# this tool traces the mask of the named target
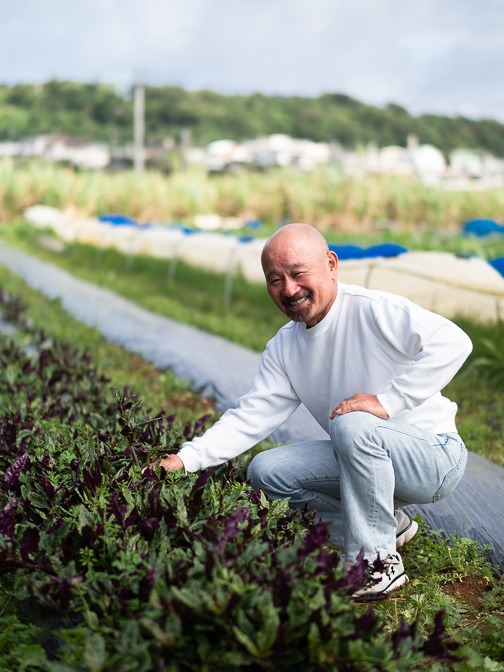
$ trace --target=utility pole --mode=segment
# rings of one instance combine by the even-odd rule
[[[185,171],[188,166],[188,156],[192,141],[190,128],[185,127],[181,129],[181,135],[180,139],[182,160],[182,166]]]
[[[134,167],[135,173],[140,174],[144,171],[145,159],[144,141],[145,131],[145,100],[144,85],[138,77],[134,87]]]

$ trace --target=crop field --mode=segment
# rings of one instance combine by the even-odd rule
[[[104,340],[98,332],[73,320],[60,305],[29,289],[20,279],[0,268],[0,309],[5,331],[0,337],[0,670],[34,672],[167,672],[245,670],[369,671],[452,670],[463,672],[504,670],[504,584],[481,545],[454,535],[445,540],[418,517],[420,532],[403,550],[411,582],[388,600],[359,604],[349,597],[363,574],[362,562],[345,571],[337,550],[328,544],[324,527],[290,512],[284,501],[269,503],[245,481],[247,454],[220,468],[190,475],[141,471],[156,456],[176,449],[186,438],[197,435],[218,416],[210,401],[187,389],[182,382]],[[10,218],[1,224],[0,236],[25,250],[137,301],[183,322],[204,324],[234,341],[259,350],[281,320],[262,289],[237,279],[230,308],[222,309],[222,276],[197,273],[181,265],[171,285],[166,282],[166,265],[139,258],[128,263],[118,253],[74,246],[60,253],[39,247],[36,236],[19,219],[29,186],[21,181],[2,206]],[[471,449],[504,465],[504,331],[501,323],[479,324],[459,321],[472,337],[476,349],[465,367],[449,386],[448,395],[460,404],[460,430]],[[69,196],[62,184],[63,196],[54,186],[52,205]],[[32,202],[44,201],[43,189]],[[254,450],[269,449],[267,442]]]
[[[393,235],[414,234],[421,236],[427,233],[442,242],[445,234],[459,231],[461,224],[468,219],[478,217],[500,220],[504,219],[504,192],[501,188],[485,191],[448,191],[439,186],[429,186],[415,180],[392,176],[371,175],[357,179],[344,176],[336,169],[326,168],[308,173],[285,170],[210,176],[204,171],[196,168],[166,176],[151,171],[139,176],[131,172],[112,174],[78,172],[53,165],[41,163],[16,164],[9,160],[0,160],[0,220],[18,218],[28,206],[41,203],[58,208],[71,208],[77,213],[93,216],[105,213],[125,213],[139,221],[164,223],[176,221],[189,222],[198,214],[217,213],[222,216],[257,218],[269,226],[277,226],[281,220],[300,221],[315,225],[338,236],[372,234],[392,228]]]
[[[281,501],[269,504],[244,481],[245,457],[220,469],[187,476],[140,472],[157,453],[175,449],[184,439],[202,431],[213,415],[207,401],[196,408],[194,399],[188,399],[192,419],[181,421],[173,405],[149,411],[133,390],[115,388],[117,364],[105,375],[82,346],[94,344],[98,360],[114,362],[116,354],[91,329],[72,324],[72,346],[34,323],[34,315],[61,330],[62,308],[30,291],[17,279],[3,272],[2,313],[16,331],[1,339],[1,431],[2,511],[0,517],[0,566],[2,573],[0,600],[0,670],[156,670],[289,669],[298,665],[313,670],[501,669],[502,587],[478,544],[455,537],[444,543],[420,521],[421,533],[406,548],[405,557],[414,569],[411,582],[398,596],[374,605],[356,605],[348,595],[361,576],[362,566],[345,573],[335,550],[327,545],[324,528],[296,518]],[[164,380],[165,401],[170,405],[168,383]],[[159,389],[145,398],[159,401]]]

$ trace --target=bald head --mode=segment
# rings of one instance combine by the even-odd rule
[[[278,249],[296,249],[300,247],[310,251],[310,254],[325,257],[329,249],[326,240],[319,230],[312,226],[302,223],[292,223],[284,226],[277,230],[266,242],[262,251],[261,260],[264,269],[265,260]]]
[[[317,228],[301,223],[285,225],[270,237],[263,248],[261,260],[269,294],[277,306],[294,321],[305,322],[308,329],[314,326],[324,318],[335,300],[337,292],[337,256],[330,250],[324,237]]]

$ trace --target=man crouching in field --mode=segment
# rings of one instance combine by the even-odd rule
[[[407,504],[435,502],[452,492],[463,475],[468,454],[454,424],[457,406],[439,392],[455,375],[473,348],[468,336],[450,321],[398,296],[338,282],[338,259],[317,229],[304,224],[288,224],[274,233],[263,247],[262,264],[270,298],[291,319],[266,346],[251,389],[202,436],[184,444],[178,454],[161,459],[160,466],[169,471],[183,469],[192,472],[224,463],[255,445],[284,423],[300,404],[304,404],[328,435],[328,440],[314,440],[278,447],[258,454],[249,465],[248,475],[253,485],[271,498],[288,498],[292,507],[303,508],[307,505],[328,525],[331,542],[343,549],[346,562],[353,563],[361,550],[371,564],[380,556],[383,571],[376,571],[354,597],[388,593],[408,581],[398,548],[415,536],[417,526],[400,507]]]

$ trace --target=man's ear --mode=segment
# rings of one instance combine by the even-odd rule
[[[328,256],[329,262],[329,266],[332,271],[332,269],[336,270],[338,266],[338,258],[337,254],[333,251],[329,249]]]

